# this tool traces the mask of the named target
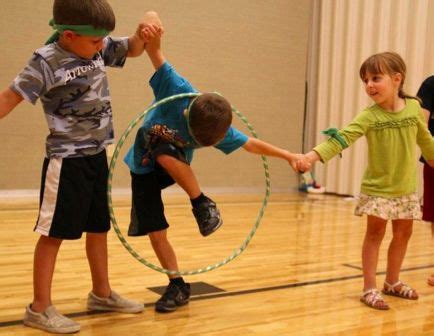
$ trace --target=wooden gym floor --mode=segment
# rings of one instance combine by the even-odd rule
[[[185,277],[193,286],[193,294],[190,304],[170,314],[156,314],[153,304],[159,297],[158,291],[167,283],[166,276],[144,266],[133,258],[122,245],[113,230],[109,234],[109,259],[111,286],[119,293],[145,303],[145,313],[134,315],[111,313],[92,313],[86,311],[86,299],[90,286],[90,277],[84,250],[84,239],[64,242],[60,251],[53,282],[53,300],[58,309],[81,324],[81,335],[321,335],[434,335],[434,288],[426,284],[427,275],[434,272],[434,244],[429,223],[419,221],[414,223],[414,231],[404,264],[401,278],[419,291],[420,298],[417,302],[387,297],[392,310],[378,311],[367,308],[359,302],[362,286],[362,277],[360,257],[366,219],[353,216],[354,200],[333,196],[297,194],[273,194],[259,229],[244,253],[223,267],[206,273]],[[41,335],[46,333],[23,326],[21,321],[25,307],[32,299],[32,266],[33,250],[38,237],[32,230],[37,214],[36,200],[5,200],[0,201],[0,335]],[[171,227],[168,233],[178,255],[180,267],[184,270],[196,269],[223,260],[242,244],[254,223],[262,201],[262,195],[213,195],[225,219],[222,228],[207,238],[201,237],[192,216],[188,201],[182,195],[166,195],[167,203],[166,209]],[[157,263],[146,237],[127,238],[128,242],[148,261]],[[121,199],[115,201],[115,215],[123,233],[128,229],[129,201]],[[385,259],[391,235],[389,227],[382,247],[377,278],[379,287],[384,279]]]

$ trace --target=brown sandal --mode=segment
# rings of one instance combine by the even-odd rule
[[[434,274],[432,274],[427,280],[428,285],[433,286],[434,286]]]
[[[394,284],[389,284],[386,280],[384,283],[384,287],[382,291],[383,294],[388,295],[394,296],[406,299],[412,300],[416,300],[418,299],[418,295],[416,291],[412,288],[401,281],[399,280]],[[396,288],[399,287],[399,289]]]
[[[362,296],[360,297],[360,301],[367,305],[369,307],[379,310],[386,310],[390,309],[390,308],[383,298],[378,290],[374,288],[375,289],[369,289],[363,292]]]

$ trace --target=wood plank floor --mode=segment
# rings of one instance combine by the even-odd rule
[[[53,284],[53,299],[57,308],[81,324],[81,335],[291,335],[434,335],[434,289],[426,284],[426,277],[434,271],[434,246],[429,223],[416,221],[401,278],[417,289],[421,297],[417,302],[387,297],[392,309],[388,311],[377,311],[367,308],[358,301],[362,286],[360,254],[366,219],[353,216],[354,201],[333,196],[296,194],[273,194],[259,229],[245,252],[225,266],[206,273],[187,277],[188,281],[194,283],[202,282],[220,288],[221,292],[193,295],[191,303],[170,314],[155,313],[153,304],[160,296],[149,288],[166,285],[167,280],[165,275],[149,269],[134,259],[122,245],[113,230],[109,233],[109,256],[111,286],[121,294],[145,302],[146,311],[138,315],[110,313],[93,314],[86,311],[86,299],[90,286],[90,277],[84,250],[84,240],[64,242],[60,251]],[[33,250],[38,237],[32,230],[37,214],[36,200],[0,201],[0,335],[40,335],[45,333],[23,326],[21,322],[25,307],[32,299],[32,266]],[[223,260],[242,244],[256,219],[262,200],[261,195],[215,195],[224,219],[224,226],[207,239],[200,236],[185,197],[178,195],[168,195],[166,211],[171,225],[169,233],[183,270],[197,269]],[[129,205],[127,200],[120,199],[115,202],[115,214],[122,232],[127,232]],[[126,239],[149,262],[157,263],[146,237]],[[387,248],[392,233],[389,226],[380,254],[378,286],[383,282]]]

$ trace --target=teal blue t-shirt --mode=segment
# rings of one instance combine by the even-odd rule
[[[130,148],[124,159],[130,170],[136,174],[145,174],[154,170],[155,162],[151,156],[150,162],[142,163],[143,159],[147,154],[148,149],[145,145],[147,136],[151,130],[164,128],[166,133],[169,133],[175,145],[183,149],[188,163],[192,161],[194,150],[201,147],[192,137],[188,130],[187,120],[184,115],[184,110],[187,109],[190,102],[190,98],[180,99],[161,105],[147,113],[143,123],[136,135],[135,143]],[[171,65],[166,62],[155,72],[150,81],[150,85],[153,90],[156,102],[157,101],[176,94],[187,93],[193,93],[197,91],[186,79],[179,75]],[[227,132],[223,140],[214,146],[225,154],[229,154],[242,146],[247,142],[248,138],[245,134],[231,126]]]

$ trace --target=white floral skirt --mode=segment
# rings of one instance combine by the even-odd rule
[[[354,212],[356,216],[362,216],[363,214],[375,216],[386,220],[405,219],[413,219],[417,220],[422,218],[422,214],[418,196],[416,192],[405,196],[393,198],[386,198],[375,196],[371,196],[364,194],[360,194],[358,203]]]

